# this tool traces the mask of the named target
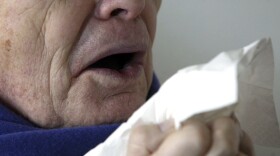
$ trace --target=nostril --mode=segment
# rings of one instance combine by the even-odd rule
[[[118,8],[116,9],[111,12],[111,16],[117,16],[121,14],[125,14],[128,12],[124,9]]]

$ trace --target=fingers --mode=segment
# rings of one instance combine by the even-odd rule
[[[210,131],[206,124],[203,123],[197,120],[188,120],[181,129],[169,135],[168,136],[153,156],[199,156],[204,155],[207,151],[211,142]]]
[[[174,130],[173,122],[165,122],[164,124],[158,125],[153,124],[141,126],[134,128],[130,137],[128,147],[127,155],[130,156],[177,156],[200,156],[204,155],[209,156],[254,156],[253,147],[252,143],[249,137],[246,133],[241,130],[238,120],[235,120],[229,117],[223,117],[213,121],[212,123],[206,124],[196,119],[187,120],[179,130]]]
[[[245,131],[241,130],[240,138],[240,142],[239,151],[243,152],[241,154],[241,155],[243,154],[244,155],[253,156],[255,155],[254,152],[253,144],[249,136]],[[235,114],[232,114],[231,119],[233,119],[240,127],[240,124]]]
[[[236,156],[239,152],[240,135],[241,131],[239,125],[230,118],[223,117],[223,118],[216,119],[213,123],[209,124],[212,131],[212,144],[207,156]]]
[[[249,156],[253,156],[255,155],[254,152],[253,144],[249,136],[245,131],[241,130],[240,138],[240,142],[239,151],[243,152],[239,154]],[[232,114],[231,119],[233,119],[240,127],[240,124],[235,114]]]
[[[254,156],[255,155],[254,153],[253,144],[250,138],[247,133],[243,131],[241,136],[240,147],[239,147],[241,152],[246,153],[246,155],[250,156]]]
[[[169,134],[174,130],[174,124],[172,120],[169,120],[159,125],[155,124],[136,126],[138,127],[133,128],[129,139],[128,144],[127,156],[148,156],[155,152],[156,151],[160,145],[167,136]]]

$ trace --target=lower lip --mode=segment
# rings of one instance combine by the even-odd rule
[[[95,68],[89,69],[88,73],[89,72],[93,72],[94,75],[100,77],[98,78],[109,79],[107,78],[115,80],[113,81],[122,80],[127,81],[132,79],[136,79],[141,75],[141,71],[145,70],[144,69],[143,64],[135,63],[136,64],[132,64],[126,65],[123,69],[119,70],[115,70],[106,68]]]

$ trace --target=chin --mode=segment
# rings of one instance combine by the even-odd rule
[[[71,93],[66,103],[64,108],[60,111],[65,122],[63,127],[68,127],[85,126],[106,124],[119,123],[126,121],[132,114],[136,110],[145,103],[146,99],[147,92],[147,85],[140,85],[136,83],[133,87],[122,89],[121,90],[112,88],[106,89],[91,89],[94,87],[89,87],[92,85],[86,85],[86,89],[81,89],[85,87],[79,87],[81,90],[75,92],[75,96],[71,97]]]

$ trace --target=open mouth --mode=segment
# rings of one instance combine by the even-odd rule
[[[111,55],[101,59],[96,62],[92,64],[87,68],[92,69],[98,69],[96,68],[108,69],[117,71],[121,71],[127,67],[128,66],[130,66],[136,63],[137,61],[136,62],[137,57],[137,53],[133,52],[135,53],[124,53]]]

